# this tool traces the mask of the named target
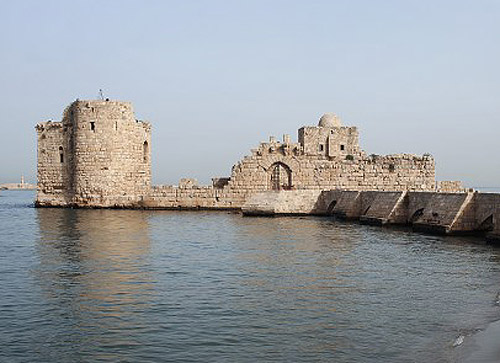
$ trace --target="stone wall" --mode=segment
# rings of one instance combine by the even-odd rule
[[[447,234],[483,234],[492,240],[500,240],[500,194],[471,192],[465,193],[415,192],[342,191],[338,190],[317,192],[311,191],[291,190],[287,191],[270,191],[253,194],[242,207],[243,214],[252,215],[288,215],[293,214],[332,215],[346,219],[353,219],[370,224],[409,224],[416,230]]]
[[[70,172],[68,168],[70,164],[67,153],[68,147],[68,143],[65,137],[62,123],[56,123],[50,122],[38,124],[36,128],[38,141],[37,146],[37,167],[38,189],[37,202],[42,204],[59,205],[66,205],[71,203],[68,188],[70,184]]]
[[[306,155],[300,143],[281,143],[272,139],[269,143],[261,143],[257,149],[252,150],[252,155],[247,156],[233,167],[231,177],[225,189],[230,190],[237,190],[242,193],[243,200],[249,195],[258,192],[276,189],[312,190],[324,190],[339,189],[348,190],[415,191],[432,191],[436,190],[434,159],[429,155],[420,156],[405,154],[382,156],[373,155],[368,156],[361,152],[344,156],[335,156],[331,157],[318,150],[316,155]],[[284,182],[277,188],[273,183],[273,174],[278,167],[281,174],[285,174]]]
[[[364,209],[360,218],[361,221],[369,224],[384,224],[388,223],[393,224],[405,224],[407,221],[407,211],[408,203],[407,192],[363,192],[362,197]]]
[[[76,100],[64,111],[63,120],[57,123],[48,122],[37,125],[38,139],[38,189],[37,203],[41,205],[48,204],[52,205],[65,204],[82,206],[115,207],[127,206],[141,200],[150,193],[151,181],[151,138],[150,125],[135,119],[131,104],[127,102],[105,101],[80,101]]]
[[[149,195],[144,200],[142,206],[146,208],[156,209],[169,208],[173,209],[182,208],[187,209],[210,208],[216,208],[217,195],[215,189],[210,186],[190,186],[186,187],[178,186],[153,186]]]
[[[401,154],[380,156],[374,154],[368,155],[359,148],[357,128],[342,126],[337,116],[327,113],[320,120],[318,126],[301,127],[298,132],[298,142],[291,142],[289,135],[284,135],[283,140],[279,141],[274,137],[270,137],[270,141],[261,143],[239,162],[233,166],[230,178],[224,179],[224,183],[214,183],[213,188],[218,191],[218,199],[212,202],[215,208],[234,207],[241,207],[248,198],[256,193],[272,190],[318,190],[323,191],[337,189],[359,191],[436,191],[438,187],[435,178],[435,163],[433,157],[428,154],[423,155]],[[442,182],[439,187],[446,192],[464,192],[463,188],[459,182]],[[192,201],[186,200],[185,205],[192,205]],[[177,204],[183,205],[183,201],[178,199]]]
[[[461,181],[441,181],[437,182],[437,191],[446,193],[465,192],[466,190],[463,185]]]
[[[330,191],[336,189],[358,191],[434,191],[438,188],[435,179],[435,165],[433,157],[427,154],[423,155],[401,154],[380,156],[366,154],[359,146],[357,127],[342,126],[339,118],[332,114],[323,114],[317,126],[301,127],[298,132],[298,142],[292,142],[289,135],[284,135],[282,143],[271,136],[270,141],[261,143],[233,167],[229,178],[214,178],[212,186],[199,186],[195,179],[182,178],[178,186],[151,186],[151,126],[147,123],[136,120],[130,103],[114,101],[81,101],[77,100],[65,110],[62,122],[48,122],[37,125],[38,139],[38,189],[37,204],[41,206],[48,205],[91,207],[207,208],[241,208],[249,197],[257,193],[272,190]],[[463,190],[456,182],[440,183],[441,190],[450,192]]]
[[[488,193],[475,193],[474,213],[475,217],[476,228],[483,231],[486,231],[491,239],[500,240],[500,194]]]
[[[472,205],[474,193],[409,193],[408,219],[416,229],[448,233],[452,233],[458,231],[463,232],[475,230],[475,223]]]

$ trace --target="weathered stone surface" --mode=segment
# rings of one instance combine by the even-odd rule
[[[46,122],[37,125],[38,143],[38,185],[37,204],[41,206],[48,205],[66,206],[70,205],[98,207],[127,207],[135,205],[150,193],[151,181],[151,128],[149,123],[136,120],[130,103],[113,101],[80,101],[76,100],[64,112],[62,122]]]
[[[460,231],[460,232],[473,231],[476,227],[473,213],[471,213],[473,204],[474,193],[410,193],[409,198],[409,218],[414,228],[420,230],[441,232],[449,234]]]
[[[246,215],[284,215],[317,214],[321,214],[317,207],[317,202],[321,192],[317,190],[298,190],[296,191],[270,191],[261,193],[257,193],[250,196],[242,207],[242,212]]]
[[[500,240],[500,194],[485,194],[476,192],[462,193],[416,192],[344,191],[325,191],[318,193],[311,191],[272,191],[262,192],[252,195],[242,207],[242,213],[250,215],[311,214],[320,215],[333,215],[343,218],[358,220],[363,223],[376,224],[407,224],[418,230],[445,234],[484,233],[490,240]]]
[[[317,126],[308,126],[298,129],[298,143],[292,142],[289,135],[284,135],[282,143],[272,136],[268,142],[262,143],[233,167],[229,178],[214,178],[211,186],[199,186],[195,179],[181,179],[179,186],[151,186],[151,127],[148,123],[136,120],[130,103],[114,101],[82,101],[76,100],[64,112],[62,122],[47,122],[37,125],[38,143],[38,183],[37,206],[170,208],[241,208],[249,198],[257,193],[271,190],[324,191],[340,190],[363,191],[434,191],[438,188],[450,192],[462,191],[461,186],[455,182],[436,184],[434,159],[428,154],[420,156],[407,154],[387,155],[368,155],[360,149],[358,142],[358,131],[356,127],[342,126],[339,118],[331,113],[322,116]],[[363,213],[350,208],[345,215]],[[336,208],[342,208],[342,198]],[[326,198],[333,194],[322,194]],[[319,203],[327,203],[325,198]]]
[[[407,215],[406,210],[408,202],[407,192],[364,192],[363,195],[370,195],[368,203],[364,203],[365,208],[363,213],[360,217],[360,221],[364,223],[381,225],[389,223],[392,224],[405,224],[407,221]]]

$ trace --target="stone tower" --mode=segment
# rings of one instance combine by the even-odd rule
[[[330,158],[344,158],[348,155],[360,155],[360,150],[358,140],[358,131],[356,127],[352,127],[342,126],[340,118],[336,115],[332,113],[326,113],[320,119],[317,127],[311,126],[303,127],[299,129],[298,134],[299,143],[302,145],[305,155],[311,155],[326,156]]]
[[[131,103],[105,100],[89,101],[76,100],[64,112],[62,122],[46,122],[37,125],[38,143],[38,184],[37,205],[68,205],[97,207],[128,207],[137,206],[150,191],[151,183],[151,124],[135,119]]]

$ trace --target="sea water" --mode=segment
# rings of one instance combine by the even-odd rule
[[[500,307],[495,304],[500,287],[500,249],[477,238],[429,236],[408,230],[367,226],[317,217],[262,218],[244,217],[237,213],[124,210],[38,209],[33,207],[34,192],[2,191],[0,195],[0,362],[71,362],[75,361],[144,362],[450,362],[458,360],[469,336],[500,316]],[[465,344],[455,344],[461,335]]]

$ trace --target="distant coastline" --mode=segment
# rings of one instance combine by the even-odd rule
[[[7,183],[5,184],[0,184],[0,190],[36,190],[36,185],[32,184],[24,184],[24,185],[13,183]]]
[[[19,183],[0,183],[0,190],[36,190],[37,187],[36,184],[27,183],[24,181],[24,177],[22,175],[21,180]]]
[[[486,187],[480,186],[478,187],[474,187],[473,189],[477,190],[484,193],[500,193],[500,186],[496,187]]]

